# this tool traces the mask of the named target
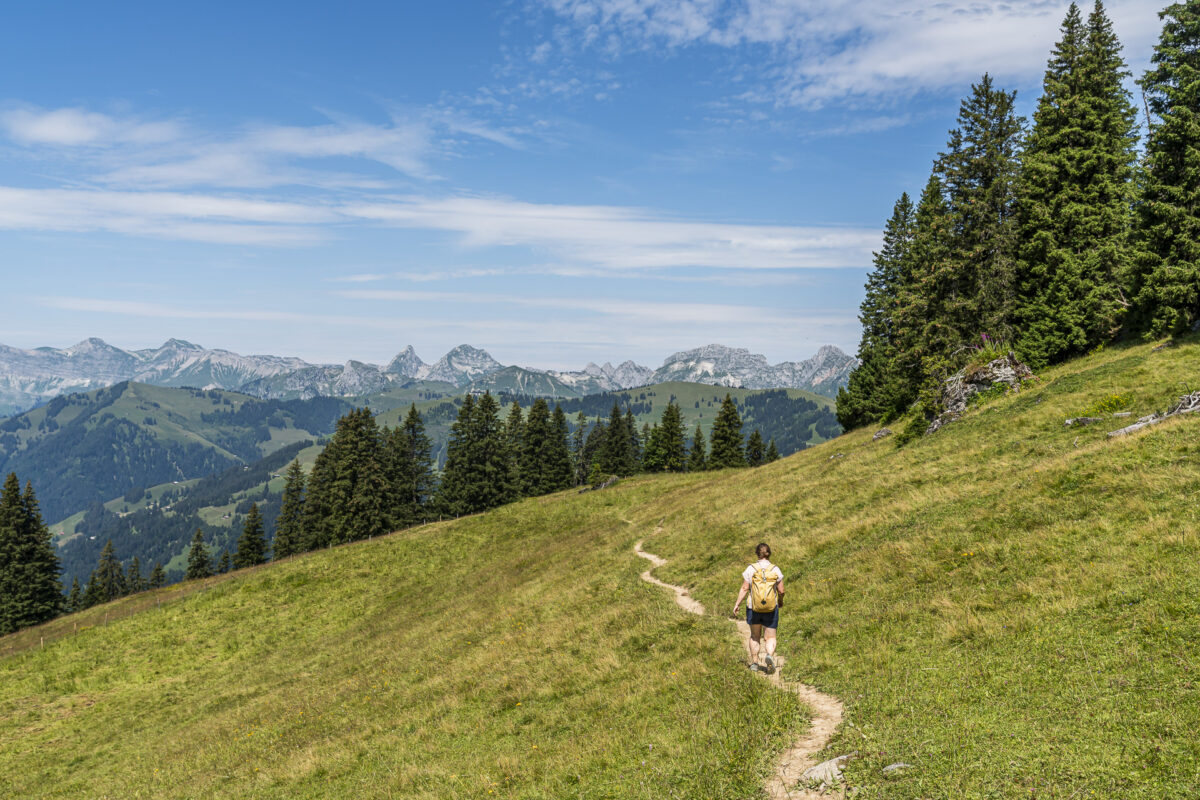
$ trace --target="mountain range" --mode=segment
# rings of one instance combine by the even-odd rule
[[[159,347],[132,351],[115,347],[96,337],[64,349],[45,347],[27,350],[0,345],[0,415],[10,415],[36,406],[60,395],[106,387],[126,380],[161,386],[235,390],[264,399],[306,399],[316,397],[360,397],[419,382],[435,383],[440,390],[485,391],[570,398],[670,381],[681,381],[740,388],[794,388],[834,397],[858,361],[835,347],[823,346],[808,360],[771,365],[764,356],[743,349],[714,344],[670,355],[656,371],[628,360],[619,365],[590,363],[578,371],[561,371],[502,365],[483,349],[461,344],[431,364],[424,363],[410,344],[385,366],[351,360],[342,365],[312,364],[298,358],[269,355],[240,355],[223,349],[209,349],[174,338]]]

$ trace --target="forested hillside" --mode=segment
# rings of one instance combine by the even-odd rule
[[[56,521],[98,502],[108,501],[135,489],[210,475],[235,465],[251,463],[284,446],[331,432],[338,417],[350,407],[338,399],[321,398],[303,402],[261,401],[234,393],[215,390],[175,389],[123,382],[91,393],[59,396],[47,405],[0,423],[0,473],[14,472],[35,485],[45,518]]]

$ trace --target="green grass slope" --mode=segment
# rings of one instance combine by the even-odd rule
[[[1020,394],[989,400],[937,434],[901,447],[860,430],[758,470],[639,478],[605,491],[538,498],[492,512],[113,603],[0,641],[0,729],[0,794],[15,796],[280,797],[746,798],[758,795],[775,753],[804,728],[805,711],[742,668],[732,625],[717,617],[692,618],[675,608],[668,594],[639,582],[632,542],[648,535],[647,548],[669,559],[658,576],[687,586],[711,610],[731,607],[749,548],[762,538],[771,542],[790,586],[780,632],[786,677],[811,683],[845,701],[848,718],[827,753],[859,752],[846,777],[869,798],[1179,798],[1200,796],[1200,549],[1195,498],[1200,490],[1200,415],[1180,417],[1128,438],[1106,439],[1126,418],[1070,430],[1063,419],[1121,405],[1139,415],[1165,408],[1200,366],[1200,344],[1154,352],[1147,346],[1115,348],[1047,372]],[[886,775],[881,768],[899,760],[914,766]]]

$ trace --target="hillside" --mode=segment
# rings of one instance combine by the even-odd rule
[[[733,628],[720,618],[683,615],[665,592],[637,580],[643,564],[630,550],[637,539],[669,561],[656,575],[685,586],[710,609],[730,608],[751,545],[768,539],[790,583],[780,631],[785,674],[841,698],[848,716],[826,755],[858,751],[845,776],[870,797],[1192,797],[1200,793],[1200,752],[1196,641],[1200,641],[1200,541],[1195,522],[1200,416],[1182,416],[1127,438],[1107,438],[1126,419],[1067,429],[1064,419],[1124,407],[1136,417],[1168,406],[1184,377],[1200,370],[1200,344],[1195,340],[1155,353],[1148,344],[1111,349],[1046,372],[1018,395],[987,400],[941,431],[901,447],[864,429],[755,470],[637,478],[601,492],[536,498],[483,514],[126,599],[2,639],[0,665],[0,788],[9,796],[303,797],[740,798],[756,795],[778,752],[805,728],[805,711],[742,668]],[[437,586],[461,586],[461,596],[447,605],[432,601]],[[914,766],[884,775],[894,761]]]
[[[14,472],[36,487],[45,519],[57,521],[99,502],[105,502],[139,488],[203,477],[238,464],[251,463],[285,446],[331,432],[337,419],[351,407],[343,401],[329,397],[308,401],[262,401],[239,394],[217,390],[179,389],[121,382],[109,388],[57,397],[46,405],[0,423],[0,473]]]

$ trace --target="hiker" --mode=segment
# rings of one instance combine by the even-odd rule
[[[770,561],[771,549],[767,543],[759,543],[754,550],[758,560],[742,572],[743,581],[733,612],[736,618],[742,602],[749,592],[746,614],[746,620],[751,632],[749,644],[750,660],[750,669],[764,671],[769,675],[775,671],[776,632],[778,627],[779,609],[782,605],[784,590],[782,571]],[[765,650],[765,669],[758,665],[760,645],[765,630],[766,635]]]

